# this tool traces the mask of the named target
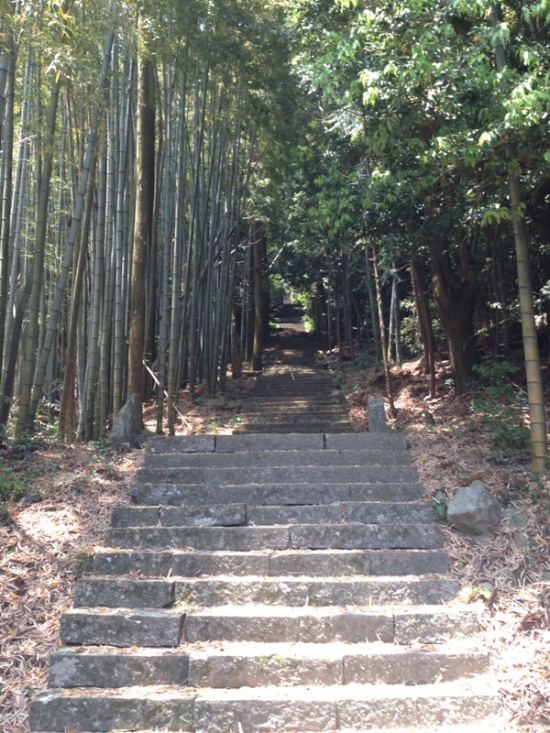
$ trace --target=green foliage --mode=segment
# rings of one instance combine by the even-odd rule
[[[446,517],[449,503],[449,500],[445,497],[437,497],[431,500],[431,505],[443,521]]]
[[[490,430],[495,449],[506,455],[510,455],[524,452],[529,444],[529,430],[523,423],[523,418],[526,405],[526,395],[510,380],[510,376],[516,372],[517,368],[502,357],[486,355],[480,364],[473,367],[480,379],[476,386],[477,392],[471,404],[472,409],[483,425],[487,426]]]

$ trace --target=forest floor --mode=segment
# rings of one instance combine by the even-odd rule
[[[463,600],[480,602],[482,622],[512,730],[550,732],[550,476],[535,480],[530,472],[526,451],[514,445],[517,414],[503,436],[497,433],[506,416],[495,426],[479,408],[473,409],[477,392],[454,399],[446,384],[445,363],[439,366],[437,400],[428,400],[429,385],[418,361],[394,369],[397,416],[394,427],[407,430],[414,457],[431,500],[438,494],[441,506],[462,487],[477,479],[499,498],[509,516],[492,539],[482,542],[444,528],[453,574],[463,580]],[[63,445],[40,438],[30,445],[0,447],[0,500],[10,493],[17,497],[0,504],[0,679],[0,729],[8,733],[26,733],[28,706],[33,695],[47,686],[48,654],[59,645],[58,631],[60,615],[72,606],[74,579],[87,568],[95,547],[100,545],[114,505],[129,503],[128,488],[143,459],[143,450],[113,450],[107,443]],[[229,382],[227,394],[213,398],[201,395],[192,402],[184,393],[178,407],[184,418],[178,426],[178,434],[231,433],[238,415],[240,402],[253,387],[255,376],[249,373],[240,382]],[[319,355],[319,364],[331,370],[348,403],[357,430],[366,429],[366,397],[384,395],[381,368],[339,363],[334,356]],[[155,407],[144,411],[149,431],[155,430]]]

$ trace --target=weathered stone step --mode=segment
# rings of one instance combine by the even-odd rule
[[[434,649],[413,650],[377,642],[373,644],[354,644],[332,643],[322,644],[242,643],[224,644],[222,651],[207,647],[189,652],[189,687],[227,688],[304,685],[389,684],[419,685],[432,683],[437,680],[448,681],[485,673],[488,668],[488,655],[464,644],[458,649],[453,645],[441,645]]]
[[[175,584],[173,580],[160,579],[98,578],[80,578],[75,585],[75,607],[97,607],[135,609],[160,609],[172,606],[175,600]]]
[[[209,606],[233,604],[237,605],[252,604],[298,606],[328,606],[332,605],[349,606],[363,606],[395,604],[424,605],[444,603],[456,597],[460,587],[459,581],[448,578],[385,577],[375,578],[323,579],[297,576],[270,578],[231,577],[166,579],[138,579],[93,576],[78,579],[75,590],[75,607],[136,608],[159,609],[178,603]]]
[[[478,632],[477,609],[468,607],[425,606],[411,609],[394,610],[383,607],[359,608],[348,610],[328,606],[316,608],[254,605],[256,606],[221,606],[190,611],[186,614],[176,610],[129,610],[76,608],[62,615],[60,636],[64,644],[92,647],[106,645],[123,648],[139,647],[166,648],[179,647],[182,637],[190,643],[214,641],[287,642],[327,643],[337,641],[356,643],[377,641],[402,644],[439,644],[451,639],[462,639]]]
[[[437,516],[430,505],[410,503],[392,504],[378,502],[342,502],[337,504],[265,506],[258,506],[241,504],[191,505],[176,507],[116,507],[113,511],[111,526],[117,528],[145,527],[212,526],[235,526],[244,525],[261,526],[295,524],[334,524],[349,523],[372,524],[406,523],[411,524],[433,524]]]
[[[227,550],[238,551],[298,549],[436,549],[442,547],[443,539],[440,527],[434,524],[406,524],[402,523],[380,524],[348,524],[326,524],[222,527],[216,526],[182,526],[110,528],[107,532],[107,541],[110,546],[130,549],[181,549],[185,548],[216,551]]]
[[[268,688],[235,690],[203,690],[197,700],[195,720],[198,728],[213,733],[227,733],[233,726],[244,733],[256,733],[260,731],[333,731],[342,726],[357,730],[364,727],[387,726],[397,723],[433,725],[452,715],[454,721],[463,723],[477,721],[482,709],[486,715],[498,710],[499,699],[490,680],[484,679],[483,686],[468,680],[414,687],[378,685],[374,686],[352,685],[344,687],[296,688]]]
[[[87,689],[47,691],[36,696],[31,705],[29,723],[32,731],[53,731],[57,733],[88,731],[92,732],[142,728],[155,730],[182,731],[195,732],[195,692],[189,690],[149,687],[142,686],[126,688],[106,692],[95,688]]]
[[[424,487],[417,483],[369,483],[365,482],[353,483],[329,483],[321,481],[317,483],[268,483],[264,485],[244,485],[205,486],[201,484],[149,483],[140,483],[130,488],[130,494],[135,503],[156,506],[203,505],[240,503],[259,506],[270,505],[305,505],[328,504],[345,501],[357,502],[372,501],[413,502],[424,497]]]
[[[325,579],[291,576],[265,579],[237,578],[216,578],[176,579],[176,602],[207,606],[257,604],[261,605],[312,606],[365,606],[394,604],[425,605],[444,603],[455,598],[461,585],[456,581],[448,578],[429,578],[399,577],[383,578]]]
[[[189,655],[183,650],[173,650],[150,648],[133,648],[124,652],[117,648],[64,647],[51,653],[48,683],[50,687],[68,688],[83,687],[111,688],[131,687],[135,685],[188,685],[189,669]]]
[[[110,609],[92,610],[76,608],[62,615],[60,629],[60,636],[63,643],[73,645],[108,645],[118,647],[177,647],[180,642],[184,618],[184,613],[176,610],[126,610],[122,611]]]
[[[192,732],[202,730],[212,733],[227,733],[233,729],[248,733],[262,731],[333,731],[341,727],[356,731],[365,728],[415,725],[434,726],[449,718],[459,725],[478,721],[482,710],[484,716],[498,713],[500,701],[489,679],[476,678],[421,686],[382,685],[353,685],[311,688],[307,687],[225,690],[209,689],[190,692],[153,687],[127,688],[105,694],[95,688],[55,691],[38,694],[31,705],[30,726],[34,731],[106,731],[124,728],[164,728],[171,731]]]
[[[455,725],[431,726],[427,727],[423,725],[420,727],[416,726],[403,728],[371,728],[362,731],[354,730],[353,733],[485,733],[489,730],[501,733],[520,733],[517,727],[510,724],[499,716],[492,715],[484,719],[484,722],[470,725]],[[148,730],[117,731],[117,733],[169,733],[166,728],[161,729],[157,728],[154,731],[150,729]],[[350,729],[339,728],[337,733],[351,733]],[[293,731],[293,733],[313,733],[310,731]]]
[[[281,451],[274,450],[236,453],[174,454],[148,454],[146,458],[146,467],[151,469],[192,468],[238,468],[285,467],[294,466],[298,467],[343,466],[409,466],[413,463],[410,454],[407,450],[382,450],[360,451],[355,450]]]
[[[486,673],[488,666],[488,655],[463,643],[458,650],[455,643],[417,650],[389,645],[381,642],[351,644],[335,643],[238,643],[225,643],[223,649],[201,645],[199,649],[189,646],[176,650],[135,648],[125,651],[115,648],[64,647],[53,652],[50,658],[49,686],[63,688],[87,687],[110,688],[130,687],[136,685],[177,685],[193,687],[227,688],[302,685],[393,684],[419,685]]]
[[[247,400],[245,404],[241,406],[243,413],[252,414],[268,412],[270,413],[301,412],[318,415],[319,413],[328,414],[347,414],[343,402],[337,399],[323,400],[319,399],[311,400],[298,399],[294,397],[288,398],[280,397],[276,400],[259,400],[257,401]]]
[[[331,412],[325,413],[307,409],[301,410],[272,411],[266,406],[262,412],[249,412],[245,410],[238,415],[237,420],[245,420],[251,424],[269,422],[269,423],[284,422],[300,425],[308,423],[323,424],[326,432],[327,428],[349,424],[349,415],[342,409],[335,413]]]
[[[176,436],[152,437],[148,440],[146,451],[152,453],[191,453],[212,452],[225,453],[229,452],[279,450],[366,450],[376,449],[389,450],[403,450],[407,447],[405,434],[396,432],[387,434],[367,433],[357,433],[352,435],[330,434],[321,435],[317,434],[308,435],[304,434],[297,435],[289,434],[283,436],[270,434],[238,435],[222,435]]]
[[[452,640],[468,638],[480,631],[476,609],[468,607],[427,606],[391,609],[382,607],[343,609],[335,607],[315,607],[253,606],[231,606],[190,610],[186,616],[183,629],[184,639],[189,642],[223,641],[328,643],[338,641],[353,643],[377,642],[404,644],[440,644]]]
[[[94,572],[100,575],[128,575],[139,573],[145,577],[195,577],[215,575],[257,576],[306,575],[313,577],[326,576],[388,576],[437,574],[444,575],[448,573],[448,558],[446,552],[423,550],[335,550],[305,551],[296,550],[268,553],[262,551],[247,553],[225,552],[101,550],[94,555]]]
[[[150,469],[146,468],[138,471],[135,477],[139,483],[176,484],[201,484],[205,486],[243,485],[252,484],[263,485],[267,484],[326,483],[414,483],[418,481],[418,471],[416,467],[412,466],[326,466],[318,468],[312,466],[216,468],[200,468]]]
[[[314,423],[309,422],[302,425],[295,423],[286,423],[276,424],[265,422],[247,425],[244,419],[236,428],[239,434],[244,435],[248,434],[255,435],[258,431],[265,432],[270,431],[273,435],[288,434],[289,432],[306,434],[315,433],[323,434],[329,429],[342,434],[354,433],[355,429],[350,423],[343,424],[339,426],[329,421]]]

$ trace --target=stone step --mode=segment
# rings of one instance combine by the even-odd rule
[[[498,713],[501,703],[490,679],[477,677],[472,679],[417,686],[387,685],[362,685],[280,688],[269,687],[232,690],[205,689],[198,691],[173,690],[165,687],[124,688],[105,693],[95,688],[44,692],[35,697],[31,706],[30,725],[33,731],[107,731],[119,729],[156,728],[182,732],[203,730],[209,733],[227,733],[233,730],[245,733],[256,733],[260,731],[331,731],[344,728],[357,731],[365,728],[415,725],[434,726],[450,719],[459,725],[478,722],[481,712],[484,716]]]
[[[49,686],[61,688],[89,687],[106,688],[130,687],[136,685],[178,685],[192,687],[226,688],[307,685],[390,684],[421,685],[485,673],[488,668],[488,655],[463,642],[457,650],[456,643],[421,649],[398,647],[381,642],[349,644],[339,643],[237,643],[225,643],[222,649],[201,645],[197,648],[189,646],[176,650],[135,648],[125,651],[115,648],[66,647],[53,652],[50,658]]]
[[[413,463],[410,454],[407,450],[382,450],[360,451],[355,450],[282,451],[281,450],[232,453],[178,454],[147,454],[145,465],[149,469],[196,468],[253,468],[274,467],[367,466],[381,465],[386,466],[409,466]]]
[[[93,571],[99,575],[129,575],[139,573],[145,577],[195,577],[215,575],[257,576],[306,575],[313,577],[332,576],[388,576],[437,574],[444,575],[448,573],[448,557],[444,551],[406,550],[333,550],[307,551],[294,550],[270,553],[262,552],[239,553],[224,551],[220,552],[101,550],[94,555]]]
[[[424,497],[424,487],[417,483],[327,483],[322,481],[318,483],[285,483],[281,484],[205,486],[201,484],[191,484],[141,483],[133,486],[130,490],[130,495],[135,503],[145,505],[160,505],[171,506],[188,505],[243,504],[260,506],[271,505],[304,505],[331,504],[337,502],[388,502],[413,502]]]
[[[370,450],[374,449],[391,450],[404,450],[407,446],[405,433],[394,432],[385,434],[369,433],[356,433],[352,435],[312,434],[275,436],[271,434],[233,435],[164,436],[162,437],[152,436],[147,442],[146,452],[155,454],[162,453],[202,453],[216,452],[220,453],[249,451],[284,450]]]
[[[316,432],[319,427],[325,432],[329,429],[339,432],[341,428],[350,426],[350,419],[348,415],[342,412],[336,414],[330,413],[326,414],[316,412],[311,415],[308,411],[298,412],[287,411],[283,413],[275,412],[265,409],[261,414],[242,412],[234,418],[234,423],[238,425],[243,423],[252,426],[266,424],[272,426],[277,426],[284,425],[288,426],[290,432],[292,432],[293,427],[306,429],[309,426],[314,426],[311,432]]]
[[[405,728],[370,728],[368,730],[354,730],[353,733],[485,733],[489,730],[501,733],[520,733],[519,729],[506,721],[499,716],[491,715],[484,719],[484,723],[478,723],[470,725],[454,725],[452,724],[440,726],[408,726]],[[161,729],[157,728],[153,731],[152,729],[147,730],[117,731],[117,733],[169,733],[166,728]],[[351,729],[338,728],[338,733],[351,733]],[[299,730],[292,733],[311,733],[311,731]],[[543,730],[538,733],[545,733]]]
[[[295,524],[340,524],[345,523],[378,524],[403,523],[414,524],[433,524],[436,520],[436,515],[432,507],[424,504],[409,503],[393,504],[378,502],[342,502],[337,504],[265,506],[238,504],[190,505],[175,507],[146,507],[124,506],[117,507],[113,510],[111,526],[115,528],[149,527],[208,526],[235,526],[244,525],[261,526]]]
[[[423,606],[413,608],[393,609],[381,607],[343,609],[336,607],[295,607],[254,605],[241,607],[232,605],[188,611],[183,626],[183,638],[190,643],[214,641],[282,642],[299,643],[329,643],[337,641],[351,643],[378,642],[404,644],[440,644],[452,640],[466,639],[479,632],[478,609],[469,607]]]
[[[319,423],[313,423],[309,422],[302,425],[294,423],[275,424],[267,422],[247,425],[244,420],[235,427],[236,434],[246,435],[247,434],[253,435],[260,431],[264,433],[269,431],[274,435],[293,433],[302,433],[306,434],[317,433],[321,434],[326,433],[327,429],[343,434],[354,433],[356,429],[349,423],[339,426],[327,421]]]
[[[110,546],[131,549],[190,549],[219,551],[224,550],[247,552],[257,550],[314,549],[437,549],[443,546],[443,539],[440,527],[435,524],[407,524],[401,523],[381,524],[324,524],[261,526],[180,526],[111,528],[107,531],[106,540]]]
[[[171,610],[126,610],[122,611],[110,609],[92,610],[77,608],[63,614],[60,627],[60,636],[63,643],[73,645],[108,645],[118,647],[176,647],[180,644],[184,615],[181,611]]]
[[[48,686],[52,687],[65,688],[85,687],[112,688],[131,687],[137,685],[172,685],[187,686],[189,677],[189,654],[181,649],[177,651],[165,649],[147,648],[136,648],[121,650],[117,648],[103,647],[96,649],[88,647],[64,647],[53,652],[50,657]]]
[[[79,579],[76,584],[74,606],[85,607],[160,609],[174,604],[214,606],[231,604],[240,605],[248,604],[302,606],[365,606],[391,604],[426,605],[444,603],[455,598],[460,588],[460,582],[449,578],[385,577],[374,578],[322,579],[303,576],[295,576],[272,578],[231,577],[227,576],[200,578],[142,579],[93,576]]]
[[[170,470],[149,468],[139,470],[136,475],[137,483],[178,484],[201,484],[205,486],[247,485],[252,484],[263,485],[267,484],[326,483],[414,483],[418,481],[418,471],[416,467],[412,466],[330,466],[318,467],[312,466],[217,468],[175,468]]]
[[[365,578],[345,580],[324,579],[292,576],[276,578],[215,578],[177,579],[175,588],[176,602],[207,606],[236,604],[303,606],[363,606],[395,604],[424,605],[444,603],[455,598],[461,585],[456,581],[446,578],[435,578],[395,577]]]
[[[136,609],[160,609],[172,606],[175,600],[175,584],[173,580],[161,579],[103,578],[90,578],[84,577],[76,581],[74,607],[94,607]]]
[[[321,644],[243,643],[225,644],[221,650],[204,647],[189,652],[189,674],[188,685],[192,687],[227,688],[308,685],[389,684],[422,685],[438,681],[448,681],[485,673],[488,668],[488,655],[464,644],[457,650],[455,642],[432,649],[414,650],[378,642],[371,644],[353,644],[333,643]]]
[[[374,607],[345,610],[335,607],[255,606],[221,606],[190,611],[186,614],[175,610],[129,610],[76,608],[62,615],[60,637],[64,644],[92,647],[106,645],[123,648],[138,647],[166,648],[179,647],[182,635],[187,642],[229,641],[329,643],[335,641],[354,643],[382,641],[387,643],[410,644],[440,644],[449,640],[469,637],[479,631],[477,608],[465,607],[428,606],[398,610]]]
[[[280,398],[276,401],[272,400],[245,401],[247,402],[239,407],[244,414],[262,414],[266,412],[273,414],[289,412],[305,413],[318,415],[321,413],[324,415],[335,415],[347,414],[343,401],[337,400],[306,400],[293,398],[285,399]]]

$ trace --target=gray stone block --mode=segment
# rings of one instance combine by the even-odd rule
[[[398,604],[407,605],[428,605],[445,603],[455,598],[460,588],[459,581],[447,578],[397,578],[389,580],[378,579],[354,581],[354,604],[361,606]]]
[[[396,643],[405,645],[417,643],[432,644],[443,643],[450,639],[468,638],[480,631],[477,609],[467,608],[445,608],[440,610],[419,609],[395,612],[395,631]]]
[[[147,453],[153,454],[180,453],[202,453],[213,452],[215,449],[216,436],[202,435],[195,436],[174,436],[150,437],[147,443]]]
[[[427,650],[418,651],[413,650],[373,653],[367,655],[355,654],[346,655],[343,660],[345,684],[423,685],[442,681],[448,681],[485,673],[488,668],[488,654],[479,652],[461,652],[453,653],[449,650],[442,652]]]
[[[485,487],[481,481],[474,481],[472,485],[460,490],[449,504],[447,510],[447,522],[462,532],[473,535],[484,535],[494,532],[500,524],[502,510],[498,501]]]
[[[369,575],[370,557],[368,552],[332,550],[311,551],[303,552],[298,550],[272,554],[269,559],[269,575],[301,575],[313,577],[334,577],[352,575]]]
[[[443,551],[405,550],[382,550],[369,553],[369,569],[367,574],[377,576],[422,575],[428,575],[432,574],[445,575],[449,573],[449,563],[447,553]]]
[[[204,472],[202,468],[193,467],[195,468],[147,468],[141,469],[136,472],[136,480],[141,484],[152,483],[169,485],[173,483],[188,484],[202,484],[204,480]]]
[[[213,694],[197,699],[195,710],[197,730],[203,730],[209,733],[227,733],[234,730],[244,733],[257,733],[261,731],[276,731],[280,733],[287,731],[306,730],[311,733],[319,731],[334,731],[337,727],[336,707],[333,703],[320,700],[312,701],[268,699],[259,690],[256,696],[249,695],[241,699],[233,699],[219,690],[221,699],[215,699]]]
[[[113,422],[113,426],[109,436],[112,443],[129,443],[133,445],[139,445],[143,440],[143,426],[141,401],[136,393],[129,396],[124,406],[120,409]]]
[[[326,524],[340,523],[342,519],[342,507],[339,503],[334,505],[278,506],[247,506],[247,524],[264,526],[271,525],[302,524],[310,523],[315,524]]]
[[[134,507],[120,506],[114,508],[111,521],[111,527],[127,527],[150,526],[156,526],[159,522],[159,509],[151,507]]]
[[[392,643],[394,638],[393,617],[391,613],[360,611],[343,611],[331,608],[260,608],[251,611],[245,608],[239,614],[238,609],[219,611],[217,609],[187,613],[184,626],[184,638],[191,642],[210,641],[289,642],[322,643],[339,641],[353,643],[379,641]]]
[[[331,548],[350,549],[372,548],[376,549],[395,548],[412,549],[436,549],[442,547],[443,540],[440,528],[434,525],[378,524],[373,525],[335,524],[333,525],[302,525],[290,527],[290,544],[292,548],[315,549]]]
[[[435,513],[432,507],[424,504],[371,502],[350,502],[343,505],[344,522],[371,524],[392,524],[396,523],[419,524],[434,524],[436,519]]]
[[[319,582],[311,581],[308,582],[308,604],[314,607],[323,606],[349,606],[354,605],[354,583],[341,580],[332,580],[328,581],[324,580]]]
[[[375,501],[386,502],[411,502],[423,498],[425,493],[424,487],[417,483],[399,483],[393,482],[389,484],[377,483],[356,482],[349,485],[350,495],[350,500],[353,502]]]
[[[102,551],[95,552],[93,563],[93,572],[98,575],[127,575],[139,573],[147,577],[168,577],[172,571],[173,553],[169,552],[139,551]]]
[[[383,433],[387,433],[388,429],[386,421],[385,408],[384,400],[377,398],[368,398],[367,402],[369,423],[369,432],[378,434]]]
[[[75,607],[134,608],[164,608],[171,605],[174,599],[174,581],[162,580],[140,580],[121,578],[85,578],[77,581],[75,589]]]
[[[270,434],[256,434],[252,435],[239,435],[217,436],[216,443],[216,448],[217,452],[229,452],[279,450],[322,450],[324,447],[324,440],[322,435],[318,434],[311,435],[303,434],[288,434],[284,435]]]
[[[224,527],[245,525],[245,505],[241,503],[238,504],[216,504],[205,506],[192,506],[161,508],[160,513],[160,524],[164,527],[195,526],[226,526]]]
[[[295,581],[233,579],[229,580],[221,579],[197,579],[186,581],[176,581],[176,602],[184,604],[210,606],[239,605],[251,604],[270,605],[303,606],[307,604],[308,598],[308,584]]]
[[[165,611],[155,611],[101,612],[85,611],[76,609],[66,613],[61,617],[60,636],[64,643],[76,645],[105,645],[119,647],[175,647],[179,645],[184,616],[183,612]]]
[[[412,687],[393,695],[388,691],[377,693],[376,687],[361,699],[340,700],[337,704],[340,727],[361,730],[377,727],[382,728],[400,728],[411,726],[422,728],[452,723],[458,725],[473,723],[478,723],[480,718],[497,712],[501,704],[496,694],[476,694],[472,688],[461,688],[456,682],[426,685],[421,688]]]
[[[186,577],[190,578],[215,575],[252,576],[267,576],[269,567],[269,555],[264,553],[253,554],[238,552],[206,552],[202,553],[190,552],[179,552],[173,554],[172,574],[176,577]]]
[[[364,433],[344,434],[326,434],[326,448],[336,450],[369,450],[373,449],[380,450],[407,450],[407,444],[406,436],[404,433],[390,432],[386,434]]]
[[[192,653],[190,658],[189,675],[189,686],[194,687],[227,688],[278,686],[283,687],[305,685],[343,685],[343,667],[341,659],[290,656],[284,653],[265,653],[257,655],[240,655],[206,650]]]
[[[108,695],[91,694],[87,696],[64,692],[45,692],[36,696],[31,705],[30,716],[30,726],[32,731],[107,731],[117,729],[146,729],[165,728],[172,731],[195,731],[194,722],[194,693],[160,693],[154,697],[150,696],[144,697],[140,691],[130,690]]]
[[[110,529],[107,534],[107,539],[112,547],[159,549],[163,548],[180,549],[187,548],[206,551],[248,551],[270,549],[286,549],[289,545],[289,537],[288,528],[280,527],[170,527],[145,528]]]
[[[119,653],[95,651],[86,648],[72,649],[64,648],[51,653],[48,685],[52,687],[68,688],[81,687],[118,688],[139,685],[187,685],[189,666],[188,654],[180,653],[153,653],[135,650],[130,653]]]
[[[347,484],[321,483],[315,484],[274,484],[239,486],[212,486],[176,484],[172,485],[140,484],[131,488],[131,495],[136,503],[173,506],[190,505],[205,505],[225,503],[244,503],[252,505],[300,505],[329,504],[342,501],[350,501],[350,490]],[[375,484],[369,494],[372,496],[385,495],[386,486]],[[416,498],[418,491],[406,490],[407,501],[411,497]]]
[[[204,484],[215,486],[257,484],[260,485],[270,484],[319,483],[415,483],[418,479],[418,470],[412,466],[377,466],[313,467],[292,466],[288,467],[273,467],[242,469],[204,469]],[[174,469],[170,475],[170,481],[177,483],[195,483],[203,480],[194,475],[195,469]],[[139,481],[162,483],[162,475],[153,471],[140,471]]]

